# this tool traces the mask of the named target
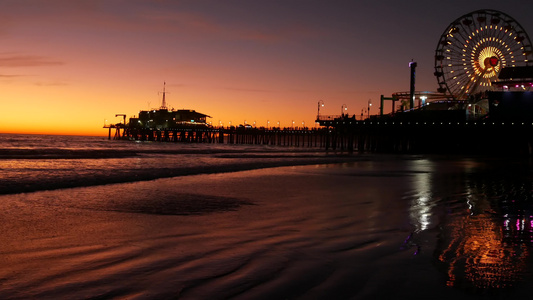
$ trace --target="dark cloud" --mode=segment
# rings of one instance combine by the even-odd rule
[[[64,62],[56,60],[46,57],[42,56],[30,55],[0,55],[0,67],[16,68],[21,67],[31,67],[48,66],[52,66],[63,65]]]
[[[226,90],[240,92],[260,93],[269,93],[274,92],[276,91],[264,89],[243,88],[241,87],[223,87],[220,89]]]
[[[27,75],[16,75],[4,74],[0,74],[0,79],[11,78],[22,77]]]
[[[35,82],[34,85],[39,86],[68,86],[69,84],[63,81],[50,81],[48,82]]]

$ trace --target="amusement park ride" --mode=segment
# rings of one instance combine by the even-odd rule
[[[493,10],[479,10],[462,16],[451,23],[440,37],[435,55],[435,74],[439,85],[438,92],[447,93],[457,100],[467,100],[472,95],[499,87],[497,83],[499,73],[506,68],[512,68],[529,66],[532,58],[532,46],[528,35],[521,25],[511,17],[501,12]]]

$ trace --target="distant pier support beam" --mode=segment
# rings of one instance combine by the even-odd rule
[[[415,84],[415,80],[417,63],[412,61],[409,63],[410,71],[410,109],[412,109],[414,108],[414,104]]]

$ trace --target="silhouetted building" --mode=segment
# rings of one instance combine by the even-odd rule
[[[129,124],[129,128],[161,129],[168,129],[188,127],[196,127],[200,126],[204,127],[208,126],[206,119],[208,115],[197,112],[194,110],[177,110],[177,111],[160,108],[159,110],[141,111],[140,110],[138,118],[130,118]]]
[[[168,110],[165,97],[166,95],[166,83],[164,83],[164,88],[162,94],[162,102],[160,108],[147,111],[140,111],[138,117],[130,118],[128,127],[131,129],[155,129],[159,130],[164,129],[172,129],[194,127],[206,127],[210,126],[206,123],[206,118],[211,116],[197,112],[194,110],[187,110],[183,109],[179,110],[169,109]]]

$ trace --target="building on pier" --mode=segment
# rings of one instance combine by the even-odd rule
[[[204,128],[208,127],[207,118],[211,118],[210,116],[197,112],[194,110],[184,109],[176,110],[168,108],[166,102],[166,83],[164,83],[164,88],[162,94],[162,102],[160,108],[146,111],[140,111],[138,117],[131,117],[127,126],[130,129],[157,129],[155,130],[184,128],[197,127]]]
[[[164,129],[170,129],[194,127],[202,127],[207,128],[209,125],[206,119],[211,116],[197,112],[194,110],[187,110],[183,109],[179,110],[171,110],[164,108],[159,108],[161,109],[146,111],[140,111],[138,117],[133,117],[129,119],[128,127],[131,129],[155,129],[159,130]]]
[[[115,132],[114,139],[135,139],[141,136],[150,140],[157,136],[162,131],[170,131],[195,129],[208,129],[212,126],[207,122],[207,118],[212,118],[205,114],[194,111],[196,110],[184,109],[175,110],[167,107],[166,100],[166,83],[164,83],[164,88],[162,94],[162,102],[160,108],[144,111],[140,111],[138,116],[131,117],[127,123],[125,114],[118,114],[115,116],[123,116],[123,122],[115,124],[104,124],[104,128],[109,128],[109,139],[111,139],[111,132],[114,128]]]

